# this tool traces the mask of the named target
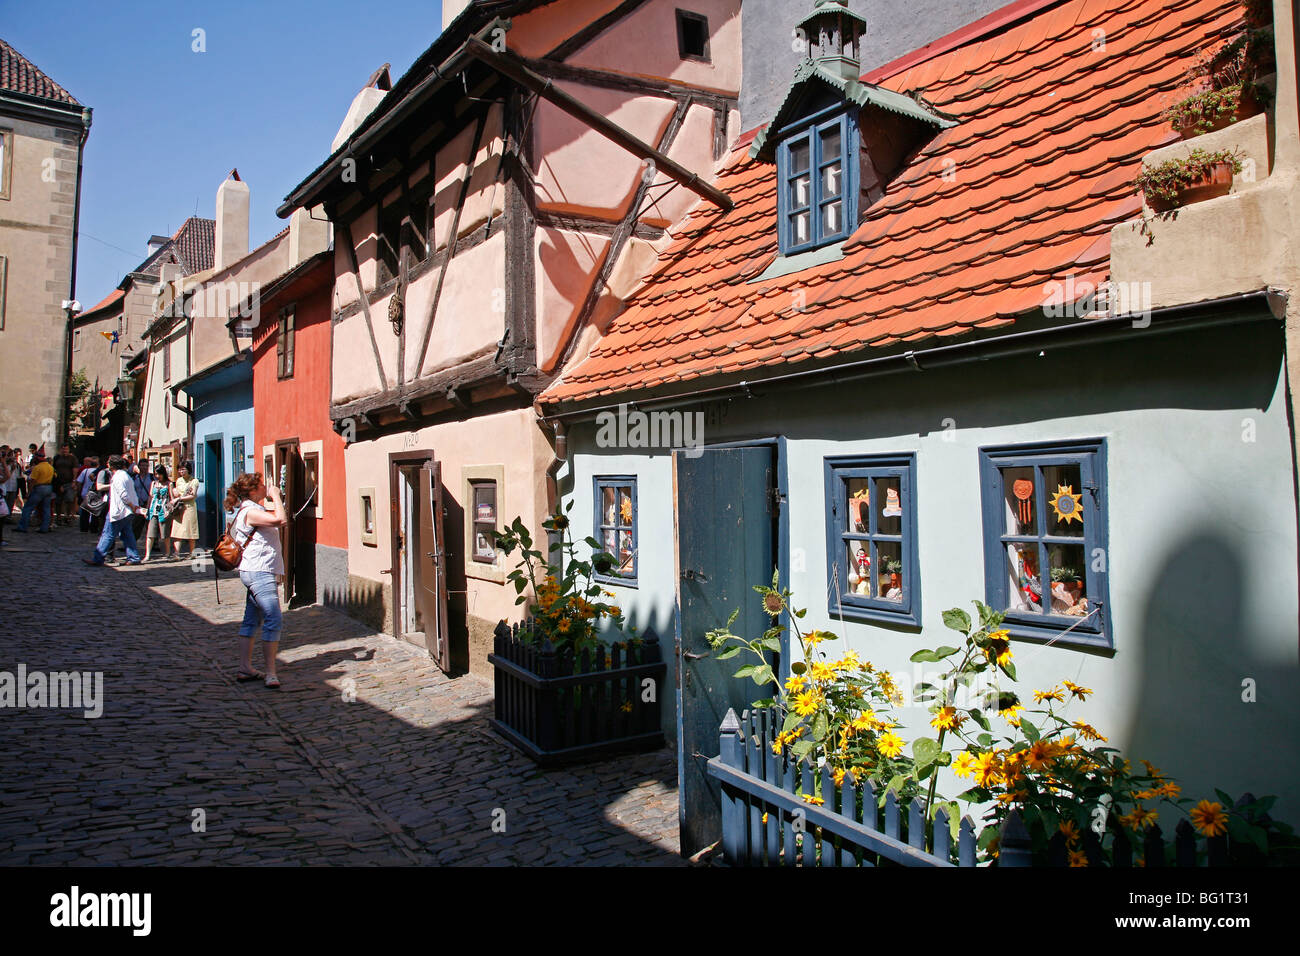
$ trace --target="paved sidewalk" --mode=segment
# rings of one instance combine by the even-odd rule
[[[199,574],[188,563],[93,569],[80,563],[94,543],[73,528],[47,535],[7,535],[0,557],[0,592],[6,596],[0,672],[103,671],[103,715],[95,720],[69,709],[0,709],[0,864],[630,864],[685,865],[678,855],[675,763],[669,750],[563,770],[541,771],[490,732],[491,687],[473,675],[447,680],[421,650],[370,631],[343,615],[316,606],[287,612],[281,651],[282,691],[235,682],[236,626],[242,615],[244,590],[235,577],[222,576],[220,606],[215,601],[211,569]]]

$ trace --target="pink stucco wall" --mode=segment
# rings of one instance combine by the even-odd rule
[[[618,7],[622,0],[568,0],[568,2],[552,4],[515,17],[507,37],[508,46],[513,51],[525,57],[540,57],[554,49],[585,26]]]
[[[570,214],[586,215],[607,220],[619,220],[625,215],[646,166],[643,161],[547,102],[538,106],[536,142],[539,167],[537,174],[537,199],[539,208]],[[555,85],[649,144],[657,146],[676,108],[671,99],[559,82]]]
[[[549,228],[538,228],[535,241],[537,286],[536,290],[537,316],[537,345],[540,369],[548,373],[554,370],[580,316],[581,308],[609,249],[610,241],[604,237]]]
[[[675,12],[679,4],[664,2],[646,3],[630,14],[614,28],[606,31],[566,61],[589,68],[608,69],[652,79],[667,79],[730,95],[738,94],[741,76],[740,37],[740,0],[692,0],[685,8],[707,16],[710,30],[711,63],[680,59],[679,55]],[[811,2],[798,5],[807,12],[812,10]]]
[[[286,231],[224,269],[213,274],[193,296],[193,331],[190,342],[191,368],[198,372],[231,356],[234,351],[227,323],[230,314],[223,309],[238,306],[238,297],[244,290],[263,286],[289,269],[289,235]],[[240,345],[246,347],[251,343],[245,338]]]

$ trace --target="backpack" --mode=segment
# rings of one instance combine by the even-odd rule
[[[89,513],[97,517],[105,512],[109,503],[107,496],[98,490],[97,486],[101,478],[110,469],[102,469],[95,474],[94,481],[86,495],[84,506]]]

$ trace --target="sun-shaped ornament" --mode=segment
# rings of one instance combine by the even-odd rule
[[[1056,493],[1048,501],[1061,522],[1068,525],[1072,521],[1078,521],[1082,524],[1082,493],[1075,494],[1071,485],[1058,486]]]

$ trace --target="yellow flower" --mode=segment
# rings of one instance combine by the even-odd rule
[[[819,695],[811,691],[807,691],[795,697],[794,702],[794,709],[796,713],[801,716],[808,716],[814,713],[817,709],[820,699]]]
[[[1080,850],[1071,850],[1069,854],[1069,867],[1088,867],[1088,862],[1086,854]]]
[[[1227,831],[1227,816],[1220,803],[1203,800],[1189,811],[1189,816],[1196,829],[1205,836],[1210,837],[1221,835]]]
[[[879,751],[886,757],[895,757],[902,751],[904,744],[903,740],[892,732],[887,732],[880,737],[877,744]]]
[[[1055,755],[1051,743],[1040,739],[1032,744],[1026,753],[1025,759],[1031,769],[1036,770],[1044,770],[1049,766]]]
[[[1054,687],[1051,690],[1047,691],[1034,690],[1035,703],[1042,703],[1046,701],[1054,701],[1064,703],[1064,695],[1062,691]]]
[[[611,605],[608,612],[610,616],[617,617],[621,616],[621,608],[617,605]]]
[[[832,776],[835,786],[842,786],[845,775],[845,770],[842,768],[837,768],[833,771]]]
[[[1166,782],[1154,790],[1158,796],[1165,797],[1172,799],[1176,798],[1181,793],[1181,788],[1178,784],[1171,782]]]
[[[933,728],[941,730],[950,729],[957,730],[966,717],[965,713],[960,713],[953,707],[945,706],[936,713],[930,723]]]
[[[824,804],[824,799],[810,794],[802,794],[802,799],[807,803],[813,805],[820,806]]]
[[[1081,737],[1086,740],[1093,741],[1107,742],[1107,738],[1090,725],[1081,721],[1074,721],[1071,726],[1078,730]]]
[[[814,648],[825,640],[825,636],[823,632],[814,630],[805,637],[804,642],[808,648]]]
[[[831,667],[822,662],[815,662],[811,664],[810,671],[812,679],[819,682],[826,682],[833,681],[835,677],[835,672]]]
[[[849,671],[861,667],[861,662],[856,652],[852,650],[848,650],[840,661],[833,663],[832,668],[837,671]]]
[[[631,713],[633,709],[633,705],[630,700],[621,705],[621,710],[625,713]]]
[[[999,715],[1014,725],[1018,725],[1020,720],[1019,713],[1025,708],[1019,703],[1015,703],[1003,710],[999,711]]]
[[[1143,763],[1147,771],[1147,775],[1157,780],[1163,780],[1163,775],[1161,771],[1153,765],[1150,761],[1143,759],[1141,762]]]
[[[977,764],[976,757],[969,752],[962,752],[955,757],[952,765],[954,773],[960,778],[966,778],[971,776]]]
[[[1004,779],[998,755],[989,751],[978,756],[974,770],[977,782],[982,788],[989,788],[998,784]]]
[[[1135,805],[1130,814],[1117,816],[1118,821],[1125,826],[1136,831],[1153,825],[1158,815],[1158,813],[1147,810],[1140,805]]]
[[[558,630],[562,633],[568,633],[571,627],[571,623],[569,619],[565,618],[559,621],[558,626]]]
[[[877,721],[872,712],[868,710],[854,718],[849,726],[855,731],[861,732],[873,729]]]
[[[1079,841],[1079,833],[1073,821],[1063,821],[1058,825],[1058,829],[1065,837],[1068,847]]]
[[[1076,684],[1068,680],[1062,682],[1066,689],[1078,699],[1082,701],[1086,701],[1088,695],[1093,694],[1093,690]]]
[[[786,690],[791,693],[797,693],[803,688],[806,682],[806,678],[802,675],[798,674],[792,674],[785,683]]]
[[[986,656],[989,662],[1005,666],[1014,656],[1011,650],[1009,641],[1002,639],[991,639],[985,649]]]

